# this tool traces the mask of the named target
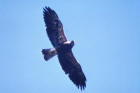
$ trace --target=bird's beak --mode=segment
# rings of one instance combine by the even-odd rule
[[[71,46],[74,46],[74,40],[71,41]]]

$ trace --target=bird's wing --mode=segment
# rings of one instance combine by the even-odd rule
[[[78,63],[73,54],[72,51],[70,51],[66,53],[58,53],[58,58],[62,68],[66,74],[68,74],[69,77],[75,85],[79,88],[80,86],[81,90],[85,88],[86,86],[86,78],[79,63]]]
[[[60,20],[59,19],[59,18],[54,10],[50,9],[49,7],[45,7],[43,13],[44,19],[46,26],[46,30],[49,38],[53,46],[56,47],[62,43],[66,41],[67,41],[67,40],[64,34],[63,27],[63,26]]]

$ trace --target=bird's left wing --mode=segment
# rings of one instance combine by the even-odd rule
[[[58,58],[62,68],[63,69],[65,73],[69,75],[69,77],[75,85],[79,88],[80,86],[81,90],[85,88],[86,86],[86,78],[79,63],[78,63],[73,54],[72,51],[68,51],[70,52],[64,53],[58,52]]]

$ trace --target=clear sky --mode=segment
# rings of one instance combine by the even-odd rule
[[[0,93],[140,93],[140,0],[0,0]],[[75,40],[75,45],[73,49],[74,55],[81,65],[85,74],[87,78],[87,85],[86,90],[82,92],[75,87],[75,86],[64,73],[61,68],[58,61],[57,56],[47,62],[44,61],[41,51],[44,48],[51,48],[52,46],[46,34],[45,29],[45,25],[43,19],[42,10],[44,6],[49,6],[56,11],[61,20],[63,24],[66,36],[68,40]]]

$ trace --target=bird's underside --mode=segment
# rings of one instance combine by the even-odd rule
[[[68,74],[69,77],[72,81],[78,88],[80,87],[82,91],[86,86],[86,78],[84,74],[80,65],[75,58],[72,52],[72,48],[74,45],[74,41],[68,42],[70,41],[67,41],[66,37],[65,37],[62,24],[54,10],[50,9],[49,7],[45,7],[43,12],[45,24],[46,24],[46,31],[49,38],[51,42],[54,47],[55,48],[47,49],[43,49],[42,52],[43,56],[44,54],[44,59],[47,61],[53,57],[53,56],[57,55],[59,60],[59,62],[62,68],[66,74]]]

